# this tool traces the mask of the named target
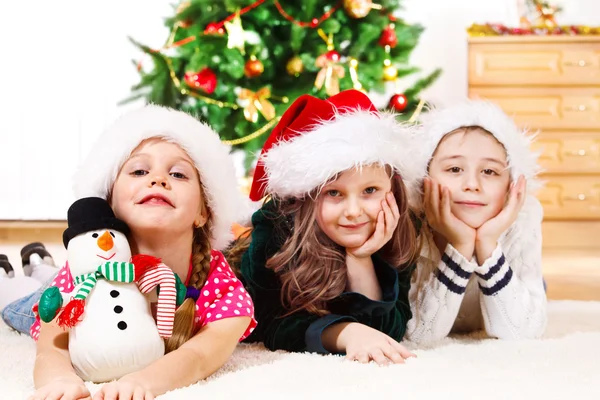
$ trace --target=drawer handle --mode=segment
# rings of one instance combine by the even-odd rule
[[[586,105],[582,105],[583,104],[574,106],[568,107],[567,107],[564,109],[568,111],[583,112],[589,109],[588,108]]]
[[[584,67],[589,66],[592,64],[584,60],[580,60],[576,62],[571,61],[567,61],[563,63],[566,66],[573,66]]]
[[[565,153],[568,155],[571,156],[578,156],[582,157],[589,156],[585,149],[581,149],[577,150],[573,150]]]
[[[585,194],[581,193],[576,196],[567,196],[563,197],[564,200],[571,201],[585,201],[587,198]]]

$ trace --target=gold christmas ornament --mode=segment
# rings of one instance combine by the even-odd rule
[[[371,9],[382,9],[381,5],[373,4],[372,0],[344,0],[343,5],[345,10],[349,16],[353,18],[358,19],[366,17],[369,13]]]
[[[288,61],[286,65],[286,69],[288,74],[297,77],[303,72],[304,68],[303,62],[301,58],[297,56],[294,56]]]
[[[390,60],[388,59],[384,60],[383,79],[386,81],[395,81],[398,75],[398,71],[397,68],[393,65],[392,65]]]
[[[314,65],[320,69],[315,80],[314,86],[318,89],[321,89],[325,85],[326,93],[329,97],[338,94],[340,91],[339,80],[345,76],[345,69],[340,63],[340,55],[336,50],[331,50],[317,57]]]

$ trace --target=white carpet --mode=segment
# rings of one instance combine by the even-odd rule
[[[433,348],[419,349],[411,346],[419,357],[403,365],[380,367],[373,364],[365,365],[344,361],[341,357],[270,352],[258,345],[240,345],[233,357],[219,372],[206,381],[162,395],[159,400],[208,399],[295,399],[318,398],[329,399],[345,397],[356,398],[432,399],[600,399],[600,302],[552,301],[549,305],[549,325],[543,340],[510,342],[482,338],[481,334],[453,339],[446,339]],[[0,399],[25,399],[33,391],[32,370],[35,354],[35,345],[30,338],[16,334],[0,323]],[[92,393],[98,389],[98,385],[89,384]]]

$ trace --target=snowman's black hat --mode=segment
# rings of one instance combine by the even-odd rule
[[[112,229],[120,232],[126,235],[129,233],[129,228],[125,222],[117,218],[109,204],[106,200],[98,197],[82,198],[74,202],[70,207],[68,211],[68,227],[63,234],[63,242],[66,249],[70,240],[79,235],[86,232],[102,229]]]

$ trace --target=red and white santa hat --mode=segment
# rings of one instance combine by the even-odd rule
[[[527,191],[531,193],[540,188],[542,184],[537,178],[540,168],[537,161],[540,153],[532,150],[531,145],[536,135],[528,133],[527,129],[520,129],[511,117],[504,112],[498,105],[486,100],[465,100],[452,106],[439,109],[433,109],[422,116],[422,126],[415,132],[413,146],[415,150],[414,154],[423,156],[420,163],[428,165],[438,145],[445,135],[461,127],[479,126],[492,134],[505,148],[512,181],[515,182],[521,174],[527,179]]]
[[[93,196],[107,198],[121,168],[132,152],[143,140],[158,137],[178,145],[189,155],[198,170],[213,220],[211,235],[211,244],[214,249],[220,250],[225,248],[233,237],[232,232],[232,224],[245,219],[251,210],[249,202],[238,188],[234,164],[230,154],[230,147],[222,143],[218,135],[206,124],[199,121],[187,113],[155,105],[149,105],[127,113],[122,116],[102,134],[76,173],[74,179],[74,191],[77,198]]]
[[[413,183],[423,175],[417,163],[411,162],[410,148],[407,143],[409,136],[401,124],[396,121],[394,115],[379,113],[368,97],[360,91],[347,90],[325,100],[308,95],[300,96],[284,114],[264,145],[255,170],[250,196],[253,201],[257,201],[267,195],[283,198],[295,197],[300,198],[322,185],[337,174],[349,169],[372,164],[389,165],[400,175],[410,191]]]

